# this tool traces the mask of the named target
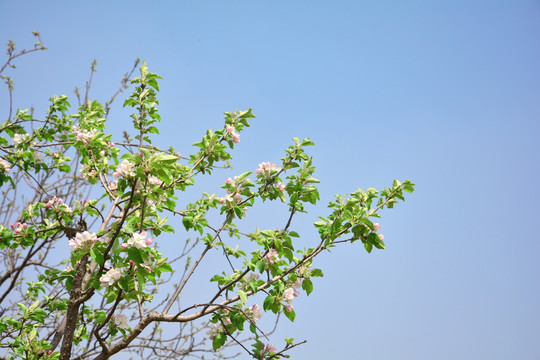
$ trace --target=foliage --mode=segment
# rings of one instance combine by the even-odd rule
[[[223,127],[215,131],[209,130],[194,145],[197,151],[184,157],[172,147],[154,143],[159,137],[159,75],[150,72],[144,61],[139,68],[139,76],[130,80],[133,90],[124,102],[124,107],[132,109],[133,139],[126,132],[123,139],[106,131],[108,109],[118,93],[105,105],[88,98],[88,86],[83,100],[74,111],[67,96],[53,96],[44,119],[36,119],[30,110],[18,110],[0,126],[0,183],[3,193],[0,232],[0,258],[4,265],[0,280],[0,347],[4,349],[6,358],[45,359],[106,359],[122,350],[173,358],[213,356],[219,358],[227,355],[227,349],[238,345],[254,359],[277,359],[290,356],[286,353],[300,343],[288,338],[280,349],[269,343],[270,332],[262,330],[258,322],[263,313],[283,314],[292,322],[295,318],[294,299],[302,291],[309,295],[314,289],[313,278],[323,276],[323,270],[314,267],[314,259],[324,251],[342,243],[360,241],[368,252],[385,248],[379,224],[372,221],[383,208],[391,208],[415,186],[409,181],[394,181],[390,188],[357,190],[346,196],[338,196],[328,205],[330,213],[313,223],[321,238],[311,247],[299,248],[300,234],[292,228],[295,214],[306,212],[306,204],[316,204],[320,197],[312,158],[305,150],[314,143],[309,139],[294,138],[278,165],[263,161],[255,171],[227,178],[222,186],[224,197],[208,193],[181,209],[176,208],[182,193],[193,188],[196,178],[230,166],[233,149],[254,116],[251,110],[226,112]],[[214,294],[205,301],[189,305],[179,302],[185,287],[212,252],[222,252],[230,267],[215,269],[209,285]],[[254,206],[274,201],[287,204],[287,222],[283,228],[241,231],[238,223]],[[177,254],[161,254],[155,240],[172,237],[181,245]],[[14,58],[27,52],[15,53],[15,43],[10,42],[6,67],[11,66]],[[171,227],[166,216],[182,216],[183,229]],[[162,326],[167,323],[179,324],[174,335],[164,335]],[[242,247],[231,248],[227,237],[241,239]],[[4,75],[11,97],[14,81]],[[125,76],[119,91],[129,86]],[[258,297],[263,301],[261,305],[249,303]],[[35,49],[44,49],[40,42]],[[187,239],[195,233],[196,240]]]

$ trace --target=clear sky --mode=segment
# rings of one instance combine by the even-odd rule
[[[539,228],[540,170],[540,1],[172,1],[86,1],[0,1],[0,41],[14,40],[19,47],[33,46],[32,30],[40,31],[48,51],[26,56],[11,73],[15,81],[15,106],[22,108],[36,106],[36,116],[43,116],[47,98],[54,94],[71,94],[75,85],[83,89],[92,59],[99,60],[91,96],[106,102],[136,58],[145,58],[151,70],[163,76],[161,86],[162,144],[172,144],[185,155],[193,151],[190,145],[209,127],[220,128],[223,112],[251,107],[257,118],[243,135],[235,153],[234,174],[253,169],[262,161],[277,162],[294,136],[311,138],[317,145],[311,150],[321,182],[321,203],[295,224],[307,245],[315,240],[309,224],[328,212],[324,205],[335,195],[360,188],[389,186],[394,178],[412,179],[418,190],[393,210],[383,213],[382,228],[388,250],[367,254],[360,244],[340,247],[318,260],[326,278],[316,280],[314,294],[294,300],[298,319],[291,326],[285,319],[274,343],[285,335],[309,342],[291,352],[293,359],[448,360],[507,359],[540,360],[540,243]],[[282,214],[274,212],[252,215],[249,220],[267,225],[283,223]],[[130,120],[117,104],[109,117],[118,129],[129,128]],[[0,113],[6,114],[7,90],[0,88]],[[208,192],[220,192],[219,186],[209,184]],[[183,241],[181,230],[170,241]],[[221,184],[229,173],[223,173],[215,184]],[[209,277],[201,277],[201,288]]]

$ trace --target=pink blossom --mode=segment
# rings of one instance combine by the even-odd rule
[[[114,180],[116,181],[114,181],[109,184],[109,191],[111,192],[115,192],[117,189],[118,185],[118,181]]]
[[[151,245],[153,243],[153,239],[152,238],[148,238],[147,240],[146,238],[146,245]]]
[[[376,232],[377,231],[380,229],[381,225],[378,223],[373,223],[373,226]]]
[[[293,301],[294,297],[295,290],[293,288],[289,287],[284,291],[284,295],[285,299],[289,302],[289,304]]]
[[[129,260],[129,264],[132,265],[134,265],[134,261],[133,260]]]
[[[248,313],[253,321],[255,322],[259,321],[262,316],[262,314],[260,306],[256,304],[254,304],[251,308],[247,309],[249,310]]]
[[[233,200],[231,195],[229,194],[228,194],[224,197],[219,198],[219,202],[222,204],[224,204],[226,202],[231,202]]]
[[[74,126],[73,125],[72,130],[76,136],[77,141],[80,141],[86,144],[88,144],[93,137],[97,134],[97,130],[96,129],[88,130],[82,129],[78,126]]]
[[[378,234],[379,240],[382,241],[383,241],[384,237],[384,235],[382,234]]]
[[[92,166],[94,165],[88,165],[82,164],[81,167],[80,172],[84,177],[88,178],[92,178],[96,176],[97,172],[97,170]]]
[[[0,167],[5,174],[9,173],[11,169],[10,163],[5,160],[1,158],[0,159]]]
[[[226,128],[227,133],[231,134],[232,133],[233,133],[235,129],[234,128],[233,126],[227,125]]]
[[[271,249],[267,252],[266,257],[270,264],[274,264],[274,259],[279,260],[279,256],[278,252],[274,249]]]
[[[293,310],[293,306],[291,305],[289,305],[285,307],[285,309],[287,312],[291,312]]]
[[[233,142],[235,143],[239,143],[240,141],[240,135],[236,133],[234,134],[233,135]]]
[[[282,169],[278,167],[277,167],[275,163],[265,162],[263,162],[259,164],[259,168],[254,171],[258,174],[262,174],[268,176],[270,175],[272,171],[276,171],[278,172]]]
[[[284,191],[285,187],[286,186],[282,183],[279,183],[278,185],[278,189],[282,192]]]
[[[124,242],[125,243],[123,243],[119,246],[123,249],[126,249],[128,246],[128,244]]]
[[[265,349],[267,352],[276,353],[276,349],[274,345],[273,344],[271,345],[272,344],[267,344],[265,347]]]
[[[149,184],[154,185],[161,186],[163,183],[164,182],[157,177],[152,175],[148,177],[148,180]]]
[[[232,178],[231,177],[227,177],[226,182],[228,184],[232,184],[234,182]]]

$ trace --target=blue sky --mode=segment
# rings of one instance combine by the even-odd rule
[[[387,1],[280,1],[122,2],[0,1],[0,36],[3,43],[12,38],[20,48],[33,45],[32,30],[39,30],[49,50],[22,58],[15,71],[10,72],[15,81],[15,106],[22,108],[35,106],[37,116],[44,115],[47,98],[54,94],[71,94],[74,86],[84,87],[93,58],[99,61],[91,96],[106,102],[137,57],[147,60],[150,69],[164,77],[161,86],[162,144],[172,145],[186,155],[205,130],[222,126],[222,112],[251,107],[257,118],[242,136],[235,157],[233,174],[255,169],[260,161],[277,162],[293,137],[310,137],[317,145],[311,149],[321,184],[321,203],[295,224],[307,245],[315,240],[309,224],[328,212],[324,205],[337,193],[345,194],[359,188],[389,186],[394,178],[414,180],[418,189],[404,204],[384,213],[381,223],[388,249],[368,255],[358,244],[340,247],[318,259],[326,277],[316,281],[314,294],[294,300],[298,319],[291,325],[284,321],[275,342],[285,335],[309,342],[290,353],[296,360],[319,359],[540,359],[540,312],[539,209],[540,101],[540,1]],[[110,115],[113,131],[128,128],[131,122],[118,103]],[[252,223],[282,223],[283,215],[273,211],[249,216]],[[208,192],[218,192],[227,172],[205,183]],[[0,88],[0,110],[5,114],[7,90]],[[186,236],[179,230],[176,240]],[[206,286],[204,275],[199,286]]]

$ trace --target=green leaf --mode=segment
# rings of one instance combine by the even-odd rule
[[[266,297],[263,304],[263,308],[265,311],[270,310],[272,309],[275,301],[275,297],[271,295],[270,295]]]
[[[304,278],[304,280],[302,282],[302,289],[304,289],[305,290],[308,297],[313,290],[313,285],[310,279],[306,278]]]
[[[165,163],[175,163],[177,160],[178,162],[178,157],[175,155],[162,155],[161,157],[160,155],[159,161]]]
[[[104,258],[100,251],[94,248],[93,247],[90,251],[90,254],[92,258],[97,264],[102,265],[104,264]]]
[[[140,264],[144,262],[142,255],[139,249],[138,249],[134,247],[130,247],[128,250],[128,259],[132,260],[136,263]]]
[[[249,176],[251,173],[250,171],[242,173],[238,177],[237,175],[236,182],[238,183],[240,182]]]
[[[365,242],[364,245],[365,248],[368,253],[371,253],[373,246],[370,242]]]
[[[259,260],[256,265],[258,270],[259,270],[260,273],[264,273],[263,272],[266,266],[266,262],[263,260]]]
[[[187,215],[183,217],[182,222],[186,230],[188,230],[194,226],[194,221],[192,216],[188,215]]]
[[[73,282],[73,276],[72,278],[71,276],[66,278],[66,288],[69,292],[71,290]]]
[[[294,309],[290,309],[292,310],[288,312],[285,308],[283,312],[287,318],[292,322],[294,322],[296,315]]]
[[[215,335],[212,342],[214,352],[215,351],[220,348],[224,345],[227,337],[226,334],[220,333],[219,333]]]
[[[324,275],[321,269],[313,269],[310,271],[310,275],[313,277],[323,277]]]
[[[242,218],[243,214],[243,212],[241,208],[237,206],[233,206],[235,207],[233,208],[235,213],[238,218]]]
[[[166,263],[165,263],[163,264],[159,267],[159,269],[160,271],[165,272],[172,272],[172,268],[170,264]]]
[[[247,296],[245,292],[241,290],[237,292],[239,293],[238,294],[240,298],[240,299],[244,305],[247,301]]]

